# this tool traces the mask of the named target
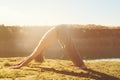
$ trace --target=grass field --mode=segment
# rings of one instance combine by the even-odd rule
[[[32,61],[28,66],[23,67],[20,69],[10,69],[11,65],[13,65],[19,62],[23,59],[22,57],[18,57],[16,58],[0,58],[0,80],[120,80],[120,62],[86,62],[88,69],[84,70],[77,67],[73,66],[71,61],[63,60],[58,60],[46,59],[46,60],[43,64]]]

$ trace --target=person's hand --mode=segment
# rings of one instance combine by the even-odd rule
[[[10,68],[12,69],[20,69],[22,67],[19,65],[15,65]]]
[[[12,66],[11,69],[19,69],[23,66],[21,66],[22,62],[20,62],[20,63]]]

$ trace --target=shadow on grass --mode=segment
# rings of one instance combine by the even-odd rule
[[[41,70],[46,71],[52,71],[57,73],[62,74],[73,76],[81,77],[90,78],[97,80],[118,80],[120,79],[113,76],[111,76],[107,74],[103,73],[90,69],[82,69],[88,72],[86,73],[82,72],[80,73],[72,72],[74,71],[71,72],[64,70],[59,71],[61,70],[57,70],[53,68],[47,68],[41,67],[40,66]]]

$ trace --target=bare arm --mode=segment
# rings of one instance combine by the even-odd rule
[[[26,65],[30,62],[35,58],[44,50],[50,45],[54,43],[57,39],[56,34],[57,36],[55,28],[52,28],[43,36],[38,45],[35,49],[31,55],[26,58],[24,58],[26,59],[17,65],[12,67],[12,68],[16,69],[21,68],[21,67]]]

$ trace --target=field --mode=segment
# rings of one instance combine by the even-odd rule
[[[89,62],[87,61],[85,62],[88,68],[84,70],[77,67],[73,66],[71,61],[65,60],[60,60],[46,59],[44,63],[38,63],[33,61],[26,66],[21,68],[22,69],[11,69],[11,66],[15,64],[20,62],[23,58],[24,57],[16,57],[14,58],[0,58],[0,80],[32,80],[120,80],[120,62]]]
[[[87,65],[88,69],[81,69],[73,65],[71,61],[69,61],[67,55],[64,55],[64,52],[57,41],[56,41],[55,45],[52,46],[46,50],[45,49],[44,55],[45,53],[46,58],[52,58],[50,59],[46,59],[44,63],[39,63],[32,61],[29,65],[25,66],[20,69],[11,69],[11,66],[16,64],[20,62],[26,56],[27,56],[32,53],[42,36],[44,35],[46,31],[47,31],[52,27],[30,27],[8,26],[0,25],[0,76],[0,80],[120,80],[120,62],[90,62],[86,61],[85,64]],[[120,27],[109,27],[98,25],[57,25],[60,26],[69,27],[70,32],[71,31],[70,35],[74,43],[76,49],[80,54],[81,57],[86,60],[90,59],[111,58],[120,58]],[[10,57],[8,58],[3,58],[5,57]]]

